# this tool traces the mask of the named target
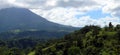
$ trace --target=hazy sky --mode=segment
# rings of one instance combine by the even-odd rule
[[[61,24],[73,26],[78,27],[82,27],[86,25],[91,25],[89,24],[94,25],[92,24],[97,25],[104,26],[108,24],[110,22],[112,22],[114,25],[119,24],[120,24],[120,0],[0,0],[0,9],[5,8],[16,6],[17,7],[21,7],[29,9],[33,12],[47,19],[47,20]]]

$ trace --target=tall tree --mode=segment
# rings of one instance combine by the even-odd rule
[[[111,32],[113,30],[113,26],[111,21],[109,24],[109,28]]]

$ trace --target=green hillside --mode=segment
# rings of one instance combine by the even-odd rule
[[[16,55],[119,55],[120,53],[120,40],[119,42],[120,38],[120,25],[115,26],[115,27],[111,24],[108,25],[108,26],[101,28],[99,26],[89,25],[91,26],[86,26],[69,34],[66,35],[62,38],[58,39],[54,39],[48,40],[44,42],[43,42],[36,40],[36,45],[33,46],[28,48],[29,47],[25,48],[14,47],[10,47],[6,46],[9,45],[4,43],[6,42],[0,41],[0,53],[3,55],[11,55],[9,54]],[[25,42],[24,40],[26,39],[22,40],[24,43],[24,45],[27,40],[29,43],[29,44],[32,43],[28,41],[33,41],[34,40],[28,40],[28,38]],[[19,47],[21,45],[20,43],[22,42],[16,40]],[[31,42],[33,43],[35,42]]]
[[[47,39],[56,38],[60,38],[69,33],[71,32],[67,31],[55,31],[41,30],[34,30],[24,31],[17,29],[19,30],[14,30],[6,32],[4,32],[0,33],[0,40],[4,40],[17,39],[27,38],[36,39]]]
[[[69,34],[65,36],[64,37],[64,38],[57,40],[55,40],[53,44],[53,41],[52,44],[46,46],[49,46],[47,47],[42,46],[41,48],[37,48],[37,47],[41,47],[40,46],[36,46],[35,52],[34,50],[33,52],[35,53],[32,55],[41,55],[39,54],[48,55],[119,55],[120,53],[120,40],[119,42],[120,38],[120,25],[118,25],[115,27],[114,28],[112,24],[107,27],[101,28],[99,26],[89,25],[91,26],[86,26],[81,29]]]

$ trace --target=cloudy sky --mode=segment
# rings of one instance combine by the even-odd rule
[[[102,27],[106,25],[110,22],[112,22],[114,25],[119,24],[120,24],[120,0],[0,0],[0,9],[12,7],[14,6],[15,7],[21,7],[26,8],[39,15],[45,18],[50,21],[65,25],[67,25],[77,27],[82,27],[86,25],[100,25]]]

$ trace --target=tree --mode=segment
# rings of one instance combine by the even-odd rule
[[[42,46],[37,46],[35,50],[35,55],[43,55],[42,50]]]
[[[103,30],[106,31],[110,30],[109,29],[108,25],[107,27],[106,25]]]
[[[1,46],[0,49],[0,55],[8,55],[9,53],[9,49],[5,46]]]
[[[80,48],[78,47],[73,46],[74,47],[70,47],[68,50],[68,55],[81,55]]]
[[[111,22],[110,21],[109,26],[110,31],[114,30],[113,29],[113,26]]]
[[[116,24],[115,31],[116,31],[120,30],[120,24],[118,24],[117,26]]]
[[[10,55],[24,55],[23,51],[20,49],[13,47],[15,48],[11,48],[9,54]]]
[[[111,28],[113,28],[113,26],[111,22],[109,24],[110,29]]]

